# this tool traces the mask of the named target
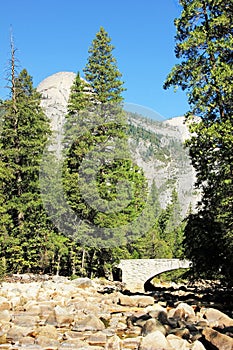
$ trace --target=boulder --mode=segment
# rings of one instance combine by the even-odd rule
[[[9,330],[7,333],[7,341],[14,343],[21,340],[22,338],[27,336],[30,335],[33,330],[32,328],[18,326],[14,326],[14,324]]]
[[[182,313],[184,313],[184,317],[187,318],[189,316],[195,316],[195,312],[193,308],[193,307],[186,303],[180,302],[182,303],[179,303],[175,310],[175,312],[178,310],[182,310]]]
[[[10,300],[9,302],[7,298],[0,296],[0,311],[6,310],[10,311],[8,310],[11,310],[11,304]]]
[[[171,334],[167,336],[167,339],[172,349],[183,350],[188,350],[190,349],[190,345],[187,340],[183,339],[178,336]]]
[[[160,349],[167,350],[173,350],[171,346],[165,336],[159,331],[155,331],[147,335],[143,338],[139,348],[139,350],[162,350]]]
[[[39,316],[27,314],[28,313],[22,313],[20,314],[15,314],[12,318],[12,322],[16,325],[24,327],[32,327],[39,323]]]
[[[72,329],[73,331],[77,331],[81,332],[86,331],[100,331],[105,329],[105,325],[104,324],[98,317],[89,315],[83,319],[75,322],[75,323]]]
[[[214,346],[219,350],[233,350],[233,340],[232,338],[217,331],[209,327],[207,327],[203,330],[203,334],[206,340]]]
[[[51,325],[44,325],[46,326],[41,326],[36,328],[35,331],[34,330],[32,334],[34,337],[39,336],[44,336],[50,339],[54,339],[57,340],[59,336],[57,331],[56,327],[55,327]]]
[[[69,339],[71,340],[66,340],[61,343],[59,347],[59,350],[68,350],[81,349],[85,349],[85,350],[89,348],[87,343],[81,340],[77,339]]]
[[[35,344],[37,344],[43,348],[43,349],[56,350],[58,349],[60,345],[59,341],[55,340],[56,339],[51,339],[46,336],[41,335],[37,337],[35,341]]]
[[[138,296],[140,295],[129,296],[121,294],[120,293],[119,300],[119,304],[123,306],[138,307],[146,307],[149,305],[153,305],[154,303],[154,298],[149,296]]]
[[[57,326],[60,327],[69,327],[73,321],[74,320],[74,316],[71,314],[70,309],[66,308],[63,308],[57,305],[54,309],[55,317]]]
[[[115,335],[111,337],[110,337],[107,342],[106,347],[107,350],[121,350],[121,342],[120,338],[116,335]]]
[[[139,350],[139,346],[141,342],[142,337],[140,336],[132,338],[127,338],[122,341],[123,349]]]
[[[94,346],[105,346],[107,342],[107,338],[106,334],[99,332],[97,333],[95,333],[89,336],[87,339],[88,344]]]
[[[233,319],[228,316],[220,311],[216,309],[212,308],[206,308],[203,315],[209,323],[213,323],[215,326],[222,327],[228,327],[233,326]]]
[[[142,328],[142,335],[145,336],[151,333],[156,331],[160,331],[163,335],[166,335],[167,332],[165,327],[156,319],[153,318],[146,321]]]
[[[88,278],[76,278],[78,279],[74,279],[72,282],[76,287],[84,289],[89,288],[94,286],[92,280]]]
[[[195,350],[206,350],[206,349],[202,343],[199,341],[197,340],[195,341],[191,344],[190,349]]]
[[[3,322],[8,322],[10,321],[12,317],[10,311],[6,309],[1,311],[0,312],[0,321]]]

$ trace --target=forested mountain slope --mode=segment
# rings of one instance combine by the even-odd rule
[[[134,113],[127,112],[127,116],[129,125],[129,144],[133,160],[143,169],[148,180],[149,186],[154,181],[158,189],[161,206],[164,208],[171,198],[171,194],[173,189],[177,190],[183,216],[185,215],[191,203],[193,209],[198,197],[194,188],[195,174],[193,167],[191,166],[187,151],[183,146],[183,142],[188,136],[187,128],[183,123],[183,117],[179,117],[161,122],[155,121]],[[61,135],[65,117],[70,89],[76,75],[71,72],[59,72],[47,78],[40,83],[37,90],[42,93],[42,105],[51,121],[51,126],[56,135],[55,140],[55,147],[58,153],[61,145]]]

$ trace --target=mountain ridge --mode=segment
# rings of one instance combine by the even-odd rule
[[[187,126],[184,123],[184,117],[177,117],[162,121],[156,121],[131,112],[126,112],[131,133],[129,136],[129,144],[132,158],[143,170],[150,186],[154,180],[159,192],[159,198],[162,209],[166,207],[170,200],[172,191],[175,187],[178,193],[178,197],[182,208],[182,216],[185,216],[190,205],[194,208],[200,196],[196,190],[194,185],[196,180],[195,172],[190,162],[188,155],[188,150],[183,148],[183,142],[189,135]],[[61,138],[67,110],[67,104],[71,87],[76,76],[74,72],[58,72],[46,78],[38,85],[37,90],[41,93],[42,99],[41,104],[46,114],[51,121],[51,128],[55,135],[54,142],[56,152],[61,152]]]

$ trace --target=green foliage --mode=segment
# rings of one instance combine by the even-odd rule
[[[169,149],[161,147],[161,135],[157,135],[154,133],[145,129],[145,128],[131,124],[130,124],[127,130],[127,134],[132,138],[133,147],[138,146],[139,142],[143,141],[145,144],[145,150],[143,154],[141,150],[141,155],[145,161],[149,160],[150,159],[154,159],[159,160],[163,162],[167,162],[168,157],[170,156]]]
[[[43,270],[43,261],[45,252],[46,236],[48,231],[52,230],[52,226],[49,222],[42,203],[39,186],[39,171],[42,154],[47,138],[50,133],[49,121],[43,112],[40,106],[40,96],[32,84],[32,79],[24,68],[19,76],[12,78],[12,92],[11,99],[4,101],[3,106],[2,127],[0,145],[0,167],[1,187],[0,192],[1,210],[0,214],[1,230],[1,241],[2,245],[1,256],[6,259],[6,269],[12,271],[18,272]]]
[[[189,269],[176,269],[178,270],[173,270],[166,272],[162,273],[154,278],[153,277],[152,283],[158,283],[172,281],[176,283],[187,283]]]
[[[182,248],[185,223],[181,221],[180,211],[180,207],[178,199],[177,192],[173,189],[171,201],[165,209],[161,209],[158,199],[158,191],[154,182],[152,185],[149,202],[150,202],[147,220],[152,220],[153,224],[151,228],[143,235],[132,243],[129,248],[133,258],[147,258],[151,259],[160,258],[183,258],[183,248]]]
[[[111,278],[114,269],[121,258],[162,257],[181,256],[182,228],[176,220],[179,216],[179,209],[175,195],[166,209],[160,210],[158,190],[153,182],[148,198],[147,182],[142,170],[131,159],[127,136],[133,136],[137,142],[142,139],[149,145],[145,155],[149,159],[155,156],[165,163],[171,152],[166,147],[160,151],[161,138],[140,127],[127,126],[126,115],[122,108],[124,86],[115,59],[112,54],[113,47],[106,31],[101,27],[90,47],[88,61],[85,70],[85,81],[78,73],[71,89],[64,131],[64,163],[51,152],[44,152],[49,136],[51,138],[50,123],[41,107],[41,96],[33,86],[32,78],[24,68],[18,76],[15,71],[15,51],[12,45],[11,74],[11,94],[9,99],[0,102],[0,123],[1,127],[0,156],[0,278],[9,272],[16,273],[30,272],[36,273],[64,274],[74,276],[101,276]],[[75,221],[70,220],[70,211]],[[64,206],[64,195],[68,205]],[[175,140],[172,147],[176,148]]]
[[[232,215],[233,197],[232,168],[233,160],[232,151],[233,141],[232,128],[233,130],[232,105],[233,87],[232,89],[233,67],[232,53],[233,45],[233,24],[232,19],[233,11],[232,4],[227,0],[212,1],[185,0],[180,2],[183,8],[180,18],[174,21],[177,29],[175,53],[180,62],[175,66],[169,75],[165,84],[165,88],[172,86],[179,86],[187,92],[191,110],[187,115],[187,122],[192,133],[191,138],[187,143],[193,165],[197,173],[197,185],[202,191],[202,199],[197,216],[189,216],[186,232],[186,255],[193,260],[195,273],[210,275],[215,269],[215,274],[225,278],[229,284],[233,282],[232,272],[233,250],[232,251],[233,237]],[[199,116],[201,118],[196,120],[193,115]],[[213,256],[212,247],[216,247]],[[212,265],[212,257],[216,258]]]
[[[87,64],[84,70],[85,76],[86,81],[89,83],[96,98],[99,102],[107,104],[112,104],[110,103],[118,104],[123,101],[122,93],[125,89],[122,87],[123,83],[120,79],[122,75],[117,67],[116,60],[112,54],[114,47],[111,43],[111,39],[106,31],[101,26],[100,29],[92,43],[92,44],[89,50],[89,56]]]
[[[123,99],[121,94],[124,90],[121,75],[116,65],[116,61],[112,54],[113,48],[111,40],[105,30],[101,27],[90,47],[88,61],[84,70],[85,74],[85,82],[78,74],[71,89],[68,105],[68,112],[66,117],[64,143],[65,160],[63,170],[63,181],[67,203],[81,221],[74,236],[76,242],[85,254],[81,257],[83,274],[103,276],[110,272],[115,260],[114,247],[118,245],[122,246],[122,251],[126,251],[123,246],[126,242],[126,234],[131,234],[130,223],[134,221],[144,208],[147,195],[147,183],[142,170],[131,161],[127,143],[126,131],[127,127],[126,120],[121,104]]]

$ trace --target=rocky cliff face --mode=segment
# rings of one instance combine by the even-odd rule
[[[187,151],[183,146],[183,142],[188,136],[188,131],[186,127],[183,123],[183,117],[174,118],[163,122],[153,121],[133,113],[128,113],[128,120],[131,130],[129,144],[134,161],[143,168],[149,184],[154,180],[158,188],[161,206],[164,207],[170,201],[172,189],[176,187],[184,216],[190,204],[194,208],[198,198],[199,197],[194,188],[195,178],[195,173],[188,156]],[[76,75],[72,72],[59,72],[47,78],[40,83],[37,89],[42,95],[42,106],[51,121],[51,127],[54,133],[54,149],[59,153],[61,149],[61,138],[70,90],[72,84]]]
[[[173,187],[177,190],[179,199],[182,209],[183,217],[186,213],[191,203],[193,210],[197,202],[200,198],[200,194],[196,190],[194,185],[196,180],[196,176],[188,155],[188,151],[184,146],[184,142],[189,136],[188,130],[184,123],[184,117],[179,117],[161,122],[150,120],[144,117],[133,114],[130,114],[128,118],[130,126],[131,124],[134,130],[130,139],[130,143],[132,151],[132,156],[136,163],[143,168],[149,183],[155,182],[159,191],[160,202],[162,207],[165,207],[170,200]]]

